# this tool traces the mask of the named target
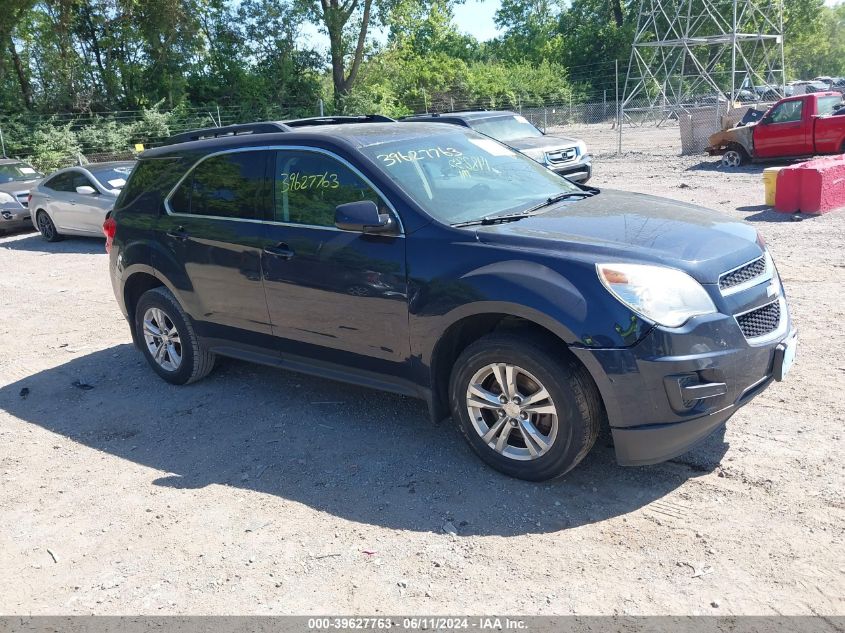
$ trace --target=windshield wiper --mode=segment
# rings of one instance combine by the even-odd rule
[[[577,197],[582,198],[592,197],[600,191],[596,190],[582,190],[562,193],[548,198],[542,202],[519,212],[485,216],[479,219],[451,224],[455,227],[461,227],[475,225],[489,225],[506,222],[516,221],[534,214],[544,207],[550,206],[564,200]]]
[[[540,203],[524,211],[528,213],[538,210],[545,207],[550,206],[564,200],[577,197],[582,198],[592,197],[598,193],[598,191],[594,191],[581,190],[579,191],[567,192],[552,196]]]
[[[485,216],[481,218],[452,224],[453,227],[461,227],[475,225],[489,225],[520,220],[527,216],[531,215],[531,211],[537,209],[530,209],[515,213]]]

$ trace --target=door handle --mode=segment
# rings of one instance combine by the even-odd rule
[[[285,243],[280,243],[274,246],[265,247],[264,252],[270,255],[281,258],[285,260],[289,260],[293,258],[295,254],[293,250]]]
[[[185,230],[183,226],[178,226],[175,230],[166,232],[166,236],[176,239],[180,241],[185,241],[189,238],[189,234]]]

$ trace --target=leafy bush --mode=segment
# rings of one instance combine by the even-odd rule
[[[93,152],[98,153],[126,151],[130,146],[131,140],[136,126],[119,123],[113,120],[98,119],[94,122],[79,129],[76,134],[79,143],[85,152]]]
[[[371,59],[364,67],[359,81],[352,93],[343,100],[346,112],[378,112],[391,115],[422,111],[426,109],[440,111],[473,107],[491,107],[514,108],[550,100],[566,101],[576,92],[568,79],[566,70],[560,65],[549,62],[534,64],[529,62],[505,63],[493,61],[466,62],[443,53],[430,53],[424,57],[403,49],[395,49]]]
[[[166,138],[171,135],[171,125],[174,119],[178,115],[177,111],[166,113],[160,112],[160,108],[163,102],[159,102],[151,108],[143,108],[141,115],[142,119],[134,124],[132,130],[134,137],[140,142],[146,142]]]
[[[34,150],[30,158],[34,166],[42,172],[47,173],[72,164],[82,152],[77,136],[72,130],[70,124],[56,126],[48,124],[43,124],[36,129],[33,135],[32,145]]]

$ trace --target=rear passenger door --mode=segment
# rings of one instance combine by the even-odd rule
[[[273,342],[261,274],[261,259],[264,242],[264,220],[271,203],[269,172],[273,153],[269,151],[248,150],[226,152],[203,158],[182,180],[168,198],[157,226],[162,251],[154,255],[154,266],[175,285],[182,305],[198,324],[203,336],[214,340],[212,344],[225,345],[230,341],[264,350]]]
[[[269,244],[262,255],[267,299],[274,333],[282,354],[298,355],[372,371],[397,375],[398,365],[406,361],[409,355],[408,316],[404,235],[369,235],[337,229],[334,223],[335,207],[340,204],[368,199],[377,203],[383,213],[396,214],[376,190],[351,164],[327,152],[304,149],[277,150],[274,159],[274,195],[273,216],[267,226]]]
[[[56,175],[47,181],[41,188],[49,190],[45,203],[46,210],[59,231],[74,228],[74,223],[72,209],[72,194],[76,196],[74,182],[78,172],[71,170]]]

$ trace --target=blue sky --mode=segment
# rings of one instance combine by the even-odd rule
[[[500,0],[468,0],[462,5],[458,5],[455,9],[455,20],[460,30],[474,36],[481,41],[485,41],[494,38],[498,33],[494,23],[494,15],[500,4]],[[328,49],[328,38],[320,33],[314,24],[304,23],[302,30],[302,37],[304,41],[321,49]],[[377,39],[383,40],[386,34],[375,31],[370,34]]]
[[[489,40],[495,37],[498,33],[494,23],[494,15],[500,4],[500,0],[466,0],[464,4],[455,7],[455,20],[460,30],[474,36],[481,41]],[[316,32],[316,27],[306,24],[303,30],[304,37],[321,48],[327,48],[327,39]],[[832,6],[845,0],[826,0],[826,4]],[[375,37],[380,37],[376,32]]]
[[[494,23],[494,15],[500,4],[500,0],[467,0],[466,3],[455,8],[455,16],[456,22],[461,31],[469,33],[481,41],[485,41],[494,38],[498,33]]]

